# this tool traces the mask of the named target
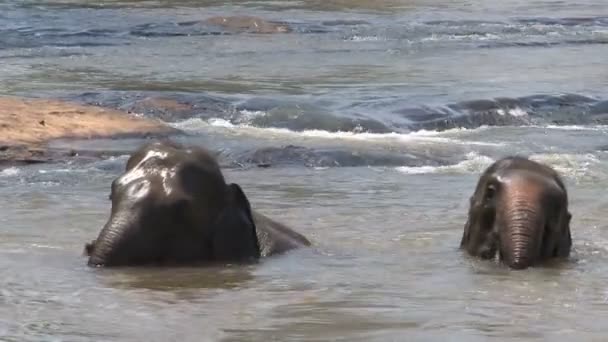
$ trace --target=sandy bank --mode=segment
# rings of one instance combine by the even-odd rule
[[[4,163],[11,162],[19,163],[38,162],[48,161],[49,157],[45,147],[46,143],[51,140],[61,138],[73,138],[84,139],[98,137],[107,137],[161,135],[177,132],[159,121],[136,117],[120,111],[98,107],[82,105],[63,101],[46,99],[31,99],[12,97],[0,97],[0,162]]]

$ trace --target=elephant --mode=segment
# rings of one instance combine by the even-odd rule
[[[213,263],[251,263],[265,257],[297,248],[312,245],[307,238],[282,224],[252,209],[246,195],[238,184],[227,184],[217,161],[212,153],[201,147],[188,147],[169,141],[159,141],[143,145],[131,155],[126,164],[125,171],[112,182],[110,198],[112,203],[110,217],[96,239],[85,245],[85,253],[88,257],[88,266],[194,265]]]
[[[496,258],[512,269],[524,269],[551,259],[557,260],[569,257],[572,244],[570,228],[571,215],[568,209],[568,197],[566,187],[557,172],[549,166],[521,157],[513,157],[499,159],[484,171],[470,200],[468,218],[465,224],[460,247],[473,256],[488,259]]]

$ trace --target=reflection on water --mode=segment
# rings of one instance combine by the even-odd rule
[[[245,286],[247,282],[253,279],[253,277],[248,269],[241,267],[227,268],[218,268],[206,267],[203,273],[200,268],[186,269],[177,268],[165,269],[146,268],[142,269],[136,268],[126,268],[114,270],[100,270],[102,281],[112,287],[137,288],[161,291],[165,291],[191,289],[233,289]]]

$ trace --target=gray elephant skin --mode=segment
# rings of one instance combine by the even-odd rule
[[[239,185],[226,183],[218,163],[211,153],[202,148],[187,148],[172,142],[154,142],[143,146],[130,156],[124,172],[112,182],[110,199],[112,203],[111,216],[95,240],[85,246],[89,266],[181,265],[189,265],[213,263],[241,263],[254,262],[260,258],[287,251],[296,248],[311,245],[305,237],[281,224],[251,209],[249,201]]]
[[[460,247],[471,255],[487,259],[497,258],[512,269],[524,269],[552,259],[569,257],[572,243],[570,228],[571,215],[568,210],[568,197],[566,187],[556,171],[550,167],[522,157],[507,157],[497,161],[487,168],[480,178],[474,193],[470,200],[470,207]]]

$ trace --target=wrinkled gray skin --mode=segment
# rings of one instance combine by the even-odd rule
[[[487,259],[499,258],[504,264],[514,269],[524,269],[528,267],[553,258],[565,258],[569,256],[572,243],[569,225],[571,216],[568,210],[568,196],[564,184],[556,172],[549,167],[527,159],[518,157],[507,157],[496,162],[483,173],[470,200],[470,208],[460,247],[471,255]]]
[[[157,265],[191,265],[205,263],[240,262],[252,262],[260,258],[311,244],[305,237],[261,214],[252,211],[248,199],[237,184],[226,184],[218,163],[210,153],[200,148],[185,148],[169,142],[158,142],[143,146],[132,154],[127,163],[125,172],[113,181],[110,198],[112,202],[111,216],[95,240],[85,246],[85,252],[89,256],[88,265],[93,266]]]

